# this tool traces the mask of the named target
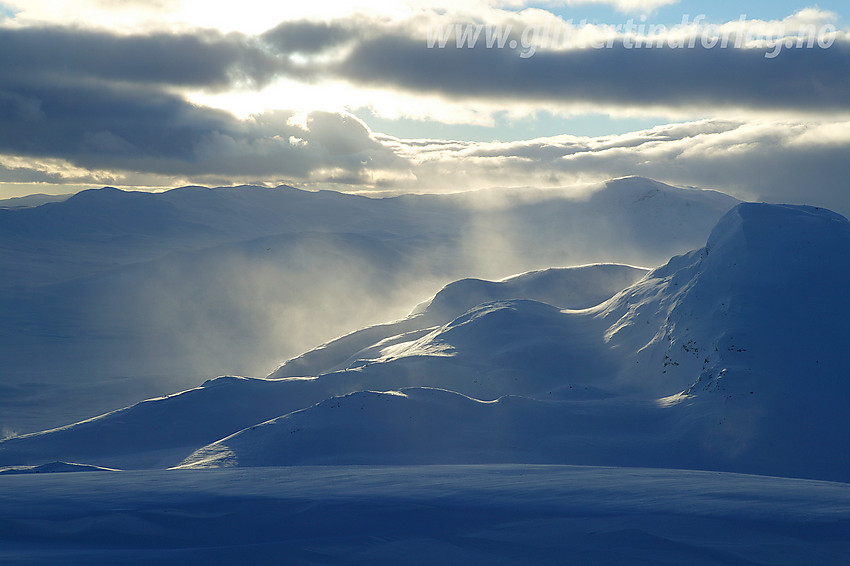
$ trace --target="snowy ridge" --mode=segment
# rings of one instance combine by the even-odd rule
[[[646,269],[618,264],[596,264],[583,266],[537,270],[509,277],[499,281],[491,281],[469,278],[448,284],[431,299],[417,306],[407,318],[393,323],[378,325],[349,334],[286,362],[268,377],[313,376],[348,367],[357,360],[374,359],[391,346],[416,340],[483,303],[515,299],[534,300],[565,309],[581,309],[601,303],[646,274]]]
[[[698,441],[720,461],[737,462],[743,470],[770,469],[777,475],[806,475],[806,470],[820,470],[819,476],[845,480],[850,473],[850,455],[832,448],[843,443],[848,423],[845,400],[850,392],[850,361],[843,355],[850,332],[850,303],[846,299],[846,289],[850,288],[850,264],[841,258],[850,257],[850,221],[828,210],[810,207],[745,203],[730,211],[713,230],[706,247],[674,259],[597,309],[602,320],[613,322],[606,332],[606,339],[614,348],[628,353],[620,378],[622,384],[640,382],[641,387],[668,397],[668,403],[687,408],[693,418],[687,426]]]
[[[206,382],[203,386],[177,394],[153,399],[72,425],[10,438],[0,443],[0,465],[35,464],[43,460],[45,454],[53,454],[58,459],[89,462],[122,469],[135,468],[168,467],[180,461],[187,450],[216,440],[236,430],[299,408],[312,402],[313,396],[309,395],[310,383],[305,380],[271,381],[257,378],[221,377]],[[308,390],[306,398],[298,392]]]
[[[580,403],[542,401],[520,396],[507,396],[491,401],[483,401],[444,389],[424,388],[407,388],[388,392],[365,391],[329,399],[314,406],[252,427],[198,450],[183,462],[180,469],[217,467],[352,464],[397,464],[588,463],[616,466],[627,462],[649,466],[692,467],[700,463],[687,456],[668,454],[663,432],[672,422],[654,404],[603,400],[586,400]],[[632,427],[633,422],[643,423],[639,432]],[[588,442],[588,432],[593,430],[593,443]]]
[[[456,281],[446,286],[430,300],[418,306],[412,314],[425,313],[436,320],[445,322],[459,316],[468,310],[482,303],[519,298],[543,302],[565,309],[581,309],[595,306],[636,281],[646,274],[647,269],[617,264],[594,264],[594,265],[538,270],[513,276],[497,281],[488,281],[472,278]]]
[[[782,375],[814,374],[836,379],[849,367],[837,353],[847,341],[849,304],[842,296],[850,284],[850,269],[844,260],[850,247],[850,221],[830,211],[808,207],[745,203],[728,213],[711,233],[706,247],[672,259],[669,263],[649,273],[643,281],[623,291],[598,308],[600,318],[611,322],[605,339],[622,350],[636,352],[635,363],[653,364],[660,388],[686,389],[693,384],[693,374],[708,381],[725,369],[737,366]],[[844,388],[843,380],[832,385]]]

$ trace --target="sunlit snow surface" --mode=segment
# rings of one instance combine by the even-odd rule
[[[845,565],[850,551],[850,489],[844,484],[718,473],[618,468],[500,465],[492,466],[332,467],[257,468],[227,470],[57,474],[0,477],[0,564],[24,564],[447,564],[738,565]]]

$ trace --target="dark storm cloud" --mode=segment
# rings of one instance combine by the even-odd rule
[[[595,103],[629,106],[714,107],[745,107],[763,109],[789,109],[825,111],[850,108],[850,43],[838,42],[828,48],[785,49],[775,58],[765,58],[766,49],[704,48],[627,48],[616,42],[612,48],[538,51],[531,57],[521,58],[516,50],[477,48],[427,48],[424,40],[398,36],[382,36],[359,43],[349,56],[335,68],[335,72],[353,82],[466,98]]]
[[[179,34],[159,33],[125,36],[99,31],[58,28],[0,29],[0,77],[3,81],[48,80],[68,83],[88,79],[203,88],[214,91],[238,85],[259,87],[279,76],[344,79],[355,85],[368,85],[470,99],[597,104],[636,107],[727,107],[811,111],[850,110],[850,41],[839,39],[829,48],[785,48],[771,59],[764,56],[772,49],[700,48],[626,48],[621,41],[602,49],[537,50],[531,57],[520,57],[522,49],[486,48],[481,41],[475,48],[457,48],[451,40],[447,48],[428,48],[420,25],[391,28],[365,18],[326,22],[303,21],[285,22],[256,37],[203,30]],[[340,45],[350,50],[341,61],[310,61],[309,57]],[[295,63],[290,56],[295,53],[309,58]]]
[[[250,143],[268,133],[255,123],[246,123],[225,112],[193,105],[169,89],[176,87],[192,87],[215,91],[239,84],[260,85],[287,68],[287,58],[270,52],[246,36],[205,31],[189,34],[118,35],[100,31],[59,28],[26,28],[22,29],[0,29],[0,115],[0,153],[65,158],[80,166],[95,168],[124,167],[160,173],[184,173],[202,165],[215,168],[216,162],[206,163],[198,155],[199,147],[223,136]]]
[[[226,112],[189,103],[173,89],[188,86],[209,91],[260,86],[279,74],[302,75],[307,71],[297,69],[279,47],[272,49],[268,42],[240,35],[204,31],[193,34],[158,34],[122,36],[99,31],[52,28],[0,29],[0,154],[65,159],[77,166],[93,169],[114,169],[168,175],[284,175],[290,178],[308,178],[320,169],[333,170],[333,175],[361,179],[364,163],[385,165],[393,160],[391,152],[375,141],[366,127],[354,118],[333,113],[313,112],[303,127],[289,122],[293,112],[279,111],[241,120]]]
[[[353,27],[340,23],[301,21],[285,22],[262,34],[261,38],[270,45],[283,52],[316,53],[336,46],[350,39],[354,38],[357,32]]]
[[[825,112],[850,110],[850,49],[845,41],[826,49],[787,49],[771,60],[759,49],[595,49],[539,52],[525,59],[510,49],[427,49],[417,27],[386,28],[355,18],[344,23],[285,23],[258,37],[210,32],[121,36],[99,31],[50,28],[0,29],[0,154],[21,159],[0,166],[4,178],[76,179],[88,170],[120,177],[121,172],[216,180],[283,179],[301,183],[386,184],[410,189],[473,188],[490,185],[553,185],[591,176],[600,178],[636,174],[679,183],[713,186],[740,196],[823,204],[846,212],[850,137],[842,130],[800,120],[744,123],[715,120],[672,125],[634,134],[601,138],[560,137],[502,144],[399,139],[374,135],[353,116],[321,112],[294,121],[290,111],[269,112],[243,121],[224,111],[194,105],[175,92],[182,88],[216,90],[265,84],[277,76],[344,79],[356,85],[378,85],[399,91],[440,94],[447,98],[545,105],[578,102],[628,106],[723,107]],[[72,173],[55,170],[46,162],[26,170],[24,159],[61,158],[80,169]]]
[[[364,167],[363,163],[386,164],[392,161],[391,152],[372,139],[370,131],[354,118],[333,113],[312,112],[303,127],[289,122],[294,113],[284,111],[262,114],[244,122],[225,112],[190,104],[181,98],[150,87],[81,83],[69,85],[44,85],[20,87],[12,91],[0,90],[0,153],[65,159],[78,166],[94,169],[118,169],[170,175],[285,175],[291,178],[308,178],[316,168],[338,167],[353,175]]]
[[[90,166],[102,166],[130,155],[190,160],[193,147],[202,135],[211,131],[233,132],[239,125],[225,112],[193,106],[178,97],[144,85],[127,86],[81,81],[69,84],[49,84],[35,83],[11,85],[5,82],[0,90],[0,119],[4,123],[0,133],[0,152],[51,156],[78,160]]]
[[[286,72],[288,65],[286,59],[275,56],[244,36],[237,34],[225,35],[211,31],[177,34],[163,33],[123,36],[100,31],[53,27],[43,28],[0,29],[0,75],[5,81],[12,77],[15,82],[48,80],[63,82],[97,79],[147,84],[223,88],[239,81],[262,84],[279,72]]]

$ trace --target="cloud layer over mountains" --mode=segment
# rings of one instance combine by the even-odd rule
[[[842,181],[848,177],[850,90],[846,77],[850,48],[844,32],[834,32],[830,48],[789,48],[773,59],[764,59],[766,47],[670,48],[542,49],[525,59],[512,50],[462,47],[427,48],[425,29],[450,21],[423,16],[393,23],[361,16],[322,22],[311,20],[286,21],[258,35],[207,30],[164,30],[139,33],[63,27],[0,27],[0,50],[9,55],[0,62],[0,175],[11,185],[36,182],[75,184],[162,186],[190,183],[219,184],[242,182],[424,191],[458,190],[502,184],[552,186],[638,173],[672,182],[712,186],[744,198],[819,204],[848,214],[850,206]],[[343,108],[356,109],[360,103],[341,100],[334,111],[288,109],[285,90],[274,109],[243,118],[193,101],[193,96],[258,91],[280,80],[316,85],[340,84],[342,93],[359,89],[405,100],[402,118],[491,121],[498,112],[520,117],[542,111],[569,113],[589,110],[629,114],[658,113],[681,118],[713,112],[716,117],[615,136],[595,137],[560,136],[517,142],[485,142],[401,139],[376,132]],[[529,13],[502,17],[516,26],[552,24],[551,17]],[[782,25],[829,22],[828,13],[800,12]]]

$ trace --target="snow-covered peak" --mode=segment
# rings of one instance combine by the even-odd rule
[[[725,254],[727,260],[748,255],[750,260],[757,261],[763,257],[768,263],[773,259],[782,258],[797,262],[807,257],[812,264],[832,253],[835,245],[842,246],[850,229],[850,221],[844,217],[827,209],[808,206],[758,203],[741,203],[722,217],[710,234],[706,247],[706,251]]]
[[[683,206],[687,208],[698,205],[712,207],[719,209],[726,210],[740,201],[722,192],[706,189],[673,186],[653,179],[637,176],[627,176],[620,178],[612,179],[604,183],[601,190],[597,191],[592,198],[598,201],[623,206],[635,206],[644,208],[653,207],[661,209],[676,208]]]
[[[624,352],[620,381],[660,395],[667,391],[666,406],[688,407],[697,439],[721,460],[744,462],[755,469],[758,465],[792,475],[807,469],[831,469],[849,464],[847,456],[827,453],[829,449],[811,450],[805,463],[788,458],[789,451],[802,454],[813,441],[827,447],[841,443],[846,429],[845,400],[850,393],[850,361],[845,354],[850,333],[850,222],[840,215],[813,207],[746,203],[733,208],[715,227],[706,247],[675,258],[596,310],[608,326],[606,338],[614,351]],[[785,446],[778,451],[776,441]]]
[[[413,314],[423,313],[441,322],[446,322],[483,303],[488,302],[515,299],[526,299],[540,301],[565,309],[582,309],[598,304],[639,279],[646,274],[647,269],[619,264],[595,264],[583,266],[535,270],[496,281],[468,278],[456,281],[447,285],[432,298],[414,309]]]

